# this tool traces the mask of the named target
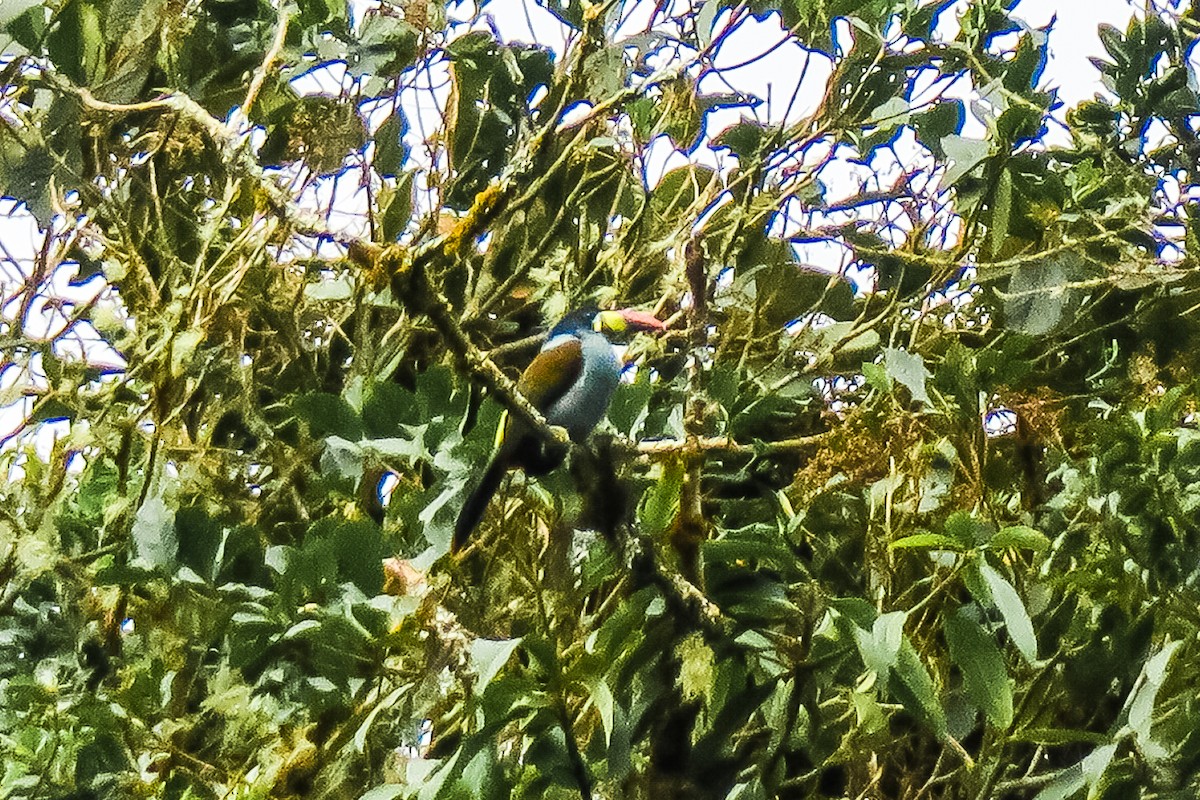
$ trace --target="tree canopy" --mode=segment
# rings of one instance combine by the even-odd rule
[[[418,0],[5,0],[0,11],[0,182],[2,222],[0,525],[0,798],[906,798],[1196,797],[1200,790],[1200,435],[1197,418],[1200,89],[1194,54],[1200,20],[1190,3],[1148,4],[1122,28],[1100,27],[1103,92],[1066,108],[1046,73],[1048,30],[1029,26],[1012,0],[951,1],[422,3]],[[514,386],[548,322],[586,303],[650,308],[670,324],[665,336],[635,338],[607,424],[551,476],[509,479],[464,554],[448,554],[456,510],[488,458],[502,409],[554,435]],[[748,85],[739,69],[791,58],[771,85]]]

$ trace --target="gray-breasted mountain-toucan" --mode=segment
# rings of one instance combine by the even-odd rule
[[[517,388],[544,416],[548,424],[565,428],[573,442],[583,442],[605,415],[620,379],[622,366],[607,335],[641,331],[662,331],[665,325],[651,314],[630,309],[611,311],[584,308],[566,315],[551,329],[541,350],[518,379]],[[505,412],[498,430],[495,450],[487,470],[462,507],[455,528],[452,549],[455,553],[464,547],[508,470],[519,468],[533,476],[546,474],[563,461],[566,452],[549,448],[519,419]]]

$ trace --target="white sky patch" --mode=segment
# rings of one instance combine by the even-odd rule
[[[814,241],[797,241],[792,243],[792,248],[799,263],[811,268],[826,272],[842,272],[851,264],[852,253],[843,245],[837,242],[828,240],[816,240]]]
[[[483,6],[481,19],[474,28],[495,31],[501,40],[513,43],[533,44],[547,47],[555,53],[563,53],[574,35],[572,29],[542,5],[516,0],[492,0]]]
[[[1069,107],[1092,98],[1097,94],[1108,95],[1100,83],[1100,72],[1089,62],[1089,57],[1108,58],[1098,35],[1098,26],[1103,23],[1114,25],[1124,32],[1130,19],[1141,6],[1124,0],[1062,0],[1058,2],[1046,2],[1042,0],[1024,0],[1017,8],[1018,15],[1033,27],[1043,27],[1055,19],[1049,38],[1050,58],[1042,80],[1048,85],[1058,89],[1060,99]]]
[[[664,30],[664,19],[689,12],[695,8],[700,0],[663,0],[659,2],[645,2],[645,0],[624,0],[618,8],[616,16],[619,21],[615,29],[614,40],[620,41],[641,35],[649,30]]]
[[[794,124],[812,115],[818,108],[833,70],[833,61],[825,54],[807,50],[787,35],[779,14],[771,14],[760,20],[747,16],[728,34],[712,61],[712,68],[702,75],[699,85],[701,92],[715,94],[731,92],[760,97],[765,100],[754,112],[754,119],[763,124]],[[746,115],[744,109],[723,109],[710,113],[708,133],[714,136]]]
[[[699,147],[689,153],[676,147],[669,136],[662,134],[652,140],[639,156],[642,167],[643,183],[647,189],[653,190],[667,173],[691,165],[703,165],[719,171],[723,169],[728,170],[729,163],[722,160],[718,154],[708,147]]]

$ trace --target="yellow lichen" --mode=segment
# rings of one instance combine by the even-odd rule
[[[443,253],[450,258],[459,256],[484,226],[486,217],[494,210],[502,195],[501,187],[494,183],[488,186],[476,195],[470,209],[447,236],[443,245]]]

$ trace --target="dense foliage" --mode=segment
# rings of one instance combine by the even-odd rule
[[[6,0],[0,7],[0,191],[25,205],[6,204],[0,381],[8,422],[0,497],[0,798],[783,797],[1108,798],[1200,796],[1200,433],[1196,426],[1200,230],[1196,12],[1174,5],[1102,31],[1104,95],[1064,109],[1045,74],[1047,31],[1028,27],[1007,1],[552,3],[528,11],[565,37],[552,47],[524,44],[507,29],[519,8],[405,2],[353,7],[329,0]],[[498,417],[547,320],[586,302],[654,307],[671,331],[630,343],[631,371],[601,432],[555,475],[509,481],[464,555],[446,554],[463,491],[487,461]],[[791,54],[795,71],[767,94],[735,82],[746,30],[760,47],[748,60]],[[38,238],[24,255],[20,221]]]

